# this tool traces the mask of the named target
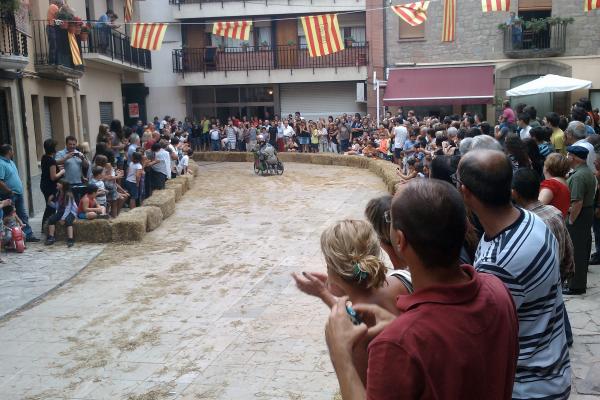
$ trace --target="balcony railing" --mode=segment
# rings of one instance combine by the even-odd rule
[[[0,13],[0,56],[13,56],[26,57],[28,56],[27,41],[27,36],[17,30],[14,15],[11,13]]]
[[[82,52],[90,54],[95,53],[103,55],[115,61],[137,67],[148,69],[152,69],[151,58],[151,53],[149,50],[133,48],[130,45],[130,38],[122,33],[109,27],[103,27],[93,26],[87,40],[81,42]]]
[[[216,47],[178,49],[173,51],[173,71],[179,73],[222,71],[241,71],[318,68],[353,67],[367,66],[368,62],[368,43],[355,43],[352,47],[348,47],[343,51],[320,57],[310,57],[307,49],[299,48],[295,45],[235,47],[216,48]]]
[[[34,61],[38,72],[48,75],[54,75],[66,78],[80,78],[83,74],[84,66],[74,66],[68,39],[68,31],[57,26],[48,26],[46,20],[38,21],[32,21],[33,31],[33,38],[35,50],[35,54]],[[79,47],[81,52],[81,43],[78,38]]]
[[[566,47],[566,24],[560,22],[559,24],[547,25],[546,29],[539,31],[529,30],[514,26],[508,26],[504,31],[504,53],[511,58],[525,58],[548,57],[558,56],[564,54]]]

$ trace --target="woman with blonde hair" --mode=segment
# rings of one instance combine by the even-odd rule
[[[380,240],[369,222],[361,220],[342,220],[325,229],[321,236],[321,249],[327,265],[327,273],[305,272],[292,274],[298,288],[305,293],[318,297],[331,308],[337,301],[337,297],[347,296],[352,303],[375,304],[396,315],[399,313],[396,304],[396,298],[400,295],[409,295],[412,291],[412,286],[406,272],[400,272],[401,277],[387,274],[387,269],[381,258]],[[363,381],[366,381],[367,351],[368,340],[366,338],[354,349],[354,363]]]

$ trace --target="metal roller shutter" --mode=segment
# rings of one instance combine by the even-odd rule
[[[327,82],[325,83],[316,83],[284,84],[280,85],[280,95],[281,115],[287,115],[299,111],[305,119],[312,119],[331,115],[335,117],[344,113],[354,113],[358,112],[364,114],[366,111],[366,104],[357,102],[356,82]]]

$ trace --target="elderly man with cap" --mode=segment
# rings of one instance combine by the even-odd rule
[[[565,145],[580,146],[585,148],[589,151],[586,160],[588,166],[592,172],[596,172],[595,162],[596,156],[594,148],[594,145],[589,142],[587,139],[586,125],[581,122],[577,121],[571,121],[565,131]]]
[[[596,179],[586,162],[589,151],[585,147],[573,145],[567,147],[567,158],[573,171],[567,181],[571,195],[571,204],[567,221],[568,230],[574,245],[575,265],[575,274],[569,283],[569,288],[564,290],[563,294],[573,295],[586,293],[588,265],[592,239],[591,232],[594,211],[593,207],[596,188]]]

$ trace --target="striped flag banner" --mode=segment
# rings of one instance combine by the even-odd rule
[[[594,9],[600,9],[600,0],[584,0],[584,11],[587,12],[588,12]]]
[[[325,15],[307,16],[300,17],[303,26],[310,57],[319,57],[344,50],[344,44],[340,32],[337,16],[337,14],[323,14]]]
[[[125,0],[124,18],[125,22],[131,22],[131,21],[133,18],[133,0]]]
[[[83,65],[83,62],[81,56],[80,50],[74,33],[68,32],[68,39],[72,57],[73,65],[78,66]]]
[[[168,24],[164,23],[137,23],[133,25],[131,37],[131,47],[156,51],[160,50],[162,43]]]
[[[456,0],[444,0],[444,13],[443,17],[442,40],[444,42],[450,42],[455,40],[455,27],[456,23],[455,19],[456,9]]]
[[[249,41],[250,32],[252,25],[252,21],[230,21],[226,22],[215,22],[213,25],[213,29],[212,33],[215,35],[237,39],[245,41]]]
[[[500,11],[509,11],[510,7],[510,0],[481,0],[482,2],[482,8],[483,12]]]
[[[419,2],[393,6],[391,7],[394,12],[402,19],[407,23],[412,26],[416,26],[422,24],[427,18],[426,12],[428,8],[430,1],[421,1]]]

